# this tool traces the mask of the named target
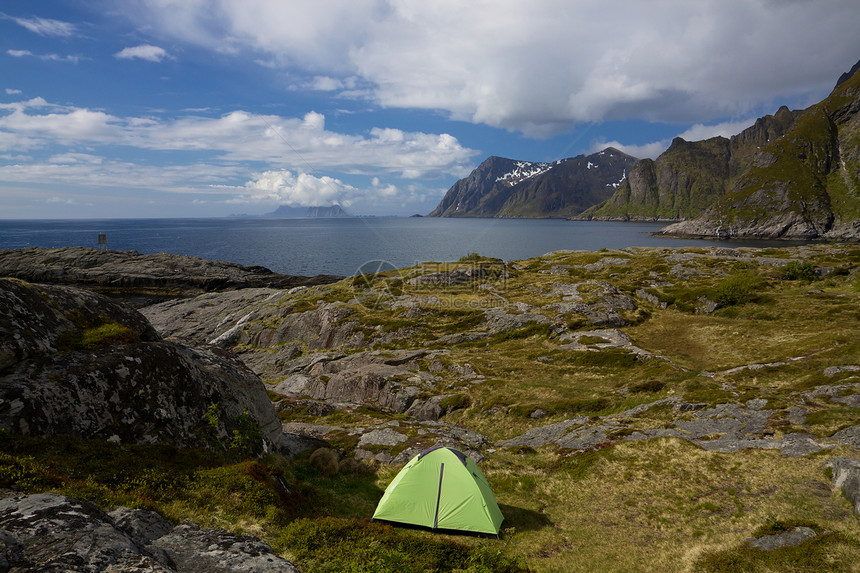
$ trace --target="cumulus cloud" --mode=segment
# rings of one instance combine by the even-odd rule
[[[351,204],[355,196],[359,194],[358,189],[337,179],[326,176],[319,177],[306,173],[300,173],[294,174],[289,170],[265,171],[244,185],[247,192],[243,198],[250,202],[258,202],[284,204],[292,206],[325,206],[337,203],[345,207]]]
[[[499,0],[476,2],[449,0],[381,3],[375,0],[332,0],[309,3],[287,3],[270,0],[219,0],[211,4],[181,0],[139,0],[130,16],[147,22],[160,35],[217,50],[249,51],[263,61],[306,75],[322,89],[346,89],[337,83],[356,76],[364,88],[349,95],[369,97],[383,106],[446,110],[452,117],[543,137],[561,132],[575,123],[634,117],[683,123],[705,123],[721,117],[740,116],[779,97],[818,97],[860,54],[860,38],[855,29],[860,13],[859,4],[837,0],[700,0],[696,2],[620,0],[609,8],[603,0]]]
[[[168,53],[162,48],[157,46],[146,44],[131,47],[127,47],[120,51],[114,54],[114,57],[121,59],[141,59],[154,62],[160,62],[164,59],[169,57]]]

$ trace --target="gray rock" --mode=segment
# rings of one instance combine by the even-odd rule
[[[411,278],[406,281],[408,285],[434,285],[449,286],[458,285],[467,282],[475,282],[488,276],[488,270],[479,266],[477,267],[463,268],[426,274]]]
[[[787,546],[796,546],[816,536],[815,531],[807,527],[795,527],[790,530],[778,534],[768,535],[749,541],[749,545],[767,551]]]
[[[70,287],[32,285],[0,278],[0,349],[6,365],[0,376],[0,428],[25,435],[44,436],[67,434],[122,443],[168,443],[183,447],[217,447],[199,433],[201,420],[211,404],[218,404],[220,438],[226,439],[238,425],[238,419],[246,411],[261,428],[263,441],[255,447],[277,449],[281,441],[281,426],[261,380],[234,356],[215,348],[196,348],[160,339],[141,314],[96,294]],[[86,347],[79,340],[92,325],[106,324],[119,335],[98,340]],[[27,315],[27,323],[18,319]]]
[[[128,294],[139,292],[173,297],[212,291],[245,288],[268,287],[283,289],[304,285],[331,283],[342,278],[333,276],[301,277],[278,274],[258,265],[248,267],[233,263],[210,261],[198,258],[164,253],[142,254],[135,251],[115,251],[76,247],[49,249],[31,247],[0,251],[0,276],[19,278],[28,282],[58,284],[105,290],[113,293]]]
[[[825,449],[825,446],[818,443],[812,435],[803,433],[793,433],[784,436],[779,447],[781,453],[789,457],[802,457]]]
[[[846,457],[837,457],[825,463],[823,467],[828,467],[832,469],[833,473],[833,483],[834,487],[842,489],[846,497],[852,504],[855,514],[860,514],[860,460]]]
[[[504,447],[541,447],[550,444],[565,434],[571,427],[580,426],[588,422],[589,418],[585,416],[579,416],[574,418],[548,425],[530,429],[520,436],[499,442],[498,445]]]
[[[697,313],[704,314],[710,314],[714,312],[722,306],[720,303],[711,300],[703,296],[702,296],[697,299],[700,304],[699,305],[696,310]]]
[[[127,534],[138,546],[144,546],[165,535],[173,529],[174,525],[157,513],[145,510],[119,507],[107,513],[109,517],[114,520],[115,525]]]
[[[842,373],[847,372],[856,372],[860,371],[860,365],[846,365],[844,366],[834,366],[828,367],[824,369],[824,375],[830,378]]]
[[[8,560],[19,570],[30,570],[37,567],[41,570],[99,573],[110,570],[126,572],[144,571],[166,573],[175,572],[171,564],[159,562],[152,554],[136,544],[126,533],[116,528],[111,518],[90,503],[54,494],[13,495],[0,500],[0,526],[5,533]]]
[[[299,573],[298,569],[290,562],[278,556],[267,543],[253,536],[234,534],[223,530],[201,529],[191,523],[184,523],[177,526],[168,534],[154,541],[153,545],[164,550],[176,564],[176,573]]]
[[[851,446],[858,448],[860,448],[860,425],[855,425],[841,430],[833,434],[832,438],[836,440],[839,444]]]
[[[429,421],[438,420],[442,414],[442,410],[440,403],[446,396],[434,396],[424,400],[415,400],[406,413],[408,415],[420,421]]]
[[[408,436],[389,428],[385,428],[371,431],[362,435],[358,443],[358,447],[374,445],[393,447],[408,440]]]
[[[789,409],[787,418],[788,422],[794,425],[801,425],[805,424],[808,412],[806,409],[799,407],[793,407]]]
[[[751,410],[762,410],[767,404],[769,400],[761,398],[757,398],[755,399],[751,399],[746,401],[746,407]]]

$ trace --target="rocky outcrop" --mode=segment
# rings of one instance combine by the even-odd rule
[[[815,531],[808,527],[799,526],[776,534],[766,535],[748,540],[749,545],[765,551],[769,551],[783,547],[792,546],[797,546],[817,536]]]
[[[639,160],[612,148],[608,148],[600,152],[587,156],[582,155],[549,163],[535,163],[496,157],[489,157],[467,177],[454,184],[430,216],[453,217],[565,217],[575,215],[607,199],[626,177]]]
[[[153,298],[196,295],[205,292],[249,288],[270,287],[282,289],[299,286],[330,283],[343,278],[326,275],[303,277],[278,274],[260,266],[243,266],[235,263],[210,261],[194,257],[161,253],[153,254],[141,254],[135,251],[113,251],[76,247],[50,249],[31,247],[22,249],[0,250],[0,276],[19,278],[28,282],[70,285],[92,289],[111,295],[129,298],[142,297],[146,300]]]
[[[828,461],[823,466],[831,469],[833,474],[833,483],[834,487],[842,489],[845,496],[851,503],[855,514],[860,514],[860,460],[851,458],[839,457]]]
[[[224,530],[202,529],[188,522],[175,526],[154,512],[119,507],[108,514],[89,503],[57,494],[16,495],[8,491],[0,494],[0,571],[58,571],[84,573],[225,573],[229,572],[298,573],[298,569],[288,561],[276,555],[269,545],[255,537],[234,534]]]
[[[99,295],[71,287],[32,284],[0,278],[0,425],[4,430],[33,436],[71,435],[109,440],[119,443],[168,443],[180,446],[212,446],[211,439],[201,432],[201,423],[210,404],[217,404],[220,438],[229,436],[245,414],[261,427],[261,443],[256,447],[279,448],[283,439],[278,418],[259,378],[235,357],[214,347],[193,347],[160,339],[143,315]]]

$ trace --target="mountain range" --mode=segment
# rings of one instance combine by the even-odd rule
[[[660,232],[669,236],[860,240],[860,62],[841,78],[828,98],[804,110],[790,110],[783,105],[775,114],[765,116],[737,135],[691,142],[678,138],[655,160],[638,160],[614,148],[544,164],[491,157],[451,188],[430,216],[455,217],[559,217],[606,220],[655,220],[678,221]]]
[[[569,217],[580,213],[589,207],[610,198],[639,160],[612,147],[594,154],[559,160],[549,163],[521,161],[493,156],[485,160],[467,177],[454,184],[437,207],[428,215],[439,217]]]

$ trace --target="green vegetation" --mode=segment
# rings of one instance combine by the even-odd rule
[[[783,278],[786,280],[801,280],[810,282],[816,279],[815,268],[811,263],[807,262],[792,261],[783,268]]]
[[[203,526],[226,528],[263,537],[280,553],[295,561],[305,571],[453,571],[466,568],[470,571],[512,573],[527,571],[500,541],[486,539],[440,536],[427,532],[399,529],[366,520],[382,493],[374,473],[359,465],[341,464],[339,472],[320,471],[306,455],[292,461],[277,455],[242,461],[227,451],[213,458],[210,452],[178,449],[164,446],[118,446],[104,442],[67,437],[36,439],[0,434],[0,487],[13,487],[25,493],[52,491],[93,501],[105,509],[120,505],[156,510],[173,521],[192,520]]]
[[[129,327],[112,320],[108,317],[101,315],[97,317],[88,317],[81,314],[77,314],[70,317],[75,325],[75,329],[64,332],[58,337],[57,348],[62,351],[85,350],[94,350],[115,344],[136,342],[140,339]]]
[[[340,302],[362,339],[331,348],[304,347],[303,361],[370,350],[386,360],[394,349],[427,349],[409,360],[408,370],[422,378],[419,399],[442,396],[440,426],[457,426],[486,435],[484,470],[505,517],[502,540],[442,535],[366,521],[399,467],[355,459],[359,431],[396,419],[407,441],[392,449],[369,445],[365,451],[396,454],[408,447],[427,448],[435,443],[434,427],[371,405],[315,410],[297,398],[284,398],[279,407],[281,419],[342,427],[326,435],[330,446],[289,459],[272,455],[250,458],[255,428],[240,425],[235,435],[220,434],[219,408],[214,404],[199,425],[219,445],[215,451],[178,450],[161,446],[130,446],[63,438],[42,441],[0,434],[0,485],[26,491],[58,491],[89,499],[106,508],[118,504],[155,509],[170,518],[259,535],[304,571],[733,571],[852,571],[860,561],[860,522],[821,464],[836,455],[860,458],[859,449],[845,444],[802,457],[790,457],[777,450],[742,449],[732,453],[712,452],[679,437],[630,440],[645,431],[673,429],[720,405],[751,410],[750,399],[769,412],[764,435],[772,441],[799,431],[825,442],[843,428],[857,425],[860,412],[843,399],[859,392],[860,372],[824,373],[829,366],[856,365],[860,351],[860,250],[856,246],[822,245],[717,254],[721,247],[555,253],[518,263],[504,282],[494,274],[468,285],[409,285],[407,279],[440,268],[434,264],[378,275],[368,284],[350,280],[303,291],[287,302],[296,313],[311,310],[323,302]],[[594,325],[584,313],[551,309],[565,299],[552,286],[585,282],[578,303],[600,305],[609,299],[595,281],[608,282],[638,307],[617,311],[627,325]],[[585,428],[603,427],[604,435],[593,447],[565,451],[554,444],[504,448],[498,442],[574,418]],[[799,525],[809,526],[819,535],[798,547],[765,552],[751,547],[744,540]],[[516,322],[510,329],[492,330],[498,315],[518,318],[527,313],[545,317],[547,322]],[[469,255],[443,268],[470,268],[483,257]],[[813,392],[833,384],[844,387],[837,393]],[[722,305],[709,312],[702,298]],[[278,352],[246,345],[241,351]],[[715,431],[708,439],[722,438],[728,431]],[[834,269],[819,279],[814,270]],[[411,385],[406,374],[393,381]]]

